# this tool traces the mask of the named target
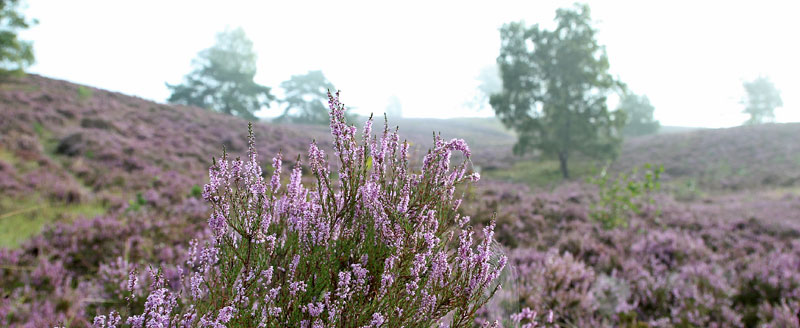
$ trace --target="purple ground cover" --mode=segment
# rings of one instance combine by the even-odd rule
[[[797,144],[788,142],[798,128],[790,124],[714,131],[701,131],[683,135],[644,137],[625,144],[618,170],[648,162],[663,163],[670,178],[696,178],[698,185],[714,190],[739,191],[682,202],[667,194],[656,195],[656,207],[631,218],[629,228],[606,230],[588,218],[589,208],[596,194],[593,186],[577,183],[565,184],[550,192],[532,192],[525,185],[483,180],[469,189],[460,211],[485,226],[496,212],[495,248],[509,256],[509,264],[501,276],[503,287],[480,315],[486,321],[518,317],[523,323],[533,310],[543,317],[552,310],[554,321],[563,327],[797,327],[800,304],[800,197],[790,189],[781,192],[763,190],[780,186],[792,187],[797,179]],[[36,196],[47,202],[76,203],[101,202],[106,210],[104,215],[46,224],[43,231],[16,248],[0,250],[0,326],[42,327],[63,323],[73,327],[91,326],[93,316],[125,304],[131,268],[138,268],[134,293],[142,301],[153,291],[147,267],[162,268],[166,288],[178,289],[180,273],[188,256],[188,240],[208,238],[207,221],[210,209],[201,196],[212,158],[224,144],[232,155],[244,155],[248,147],[244,121],[193,108],[167,106],[96,89],[90,98],[80,98],[76,85],[30,75],[26,80],[0,86],[0,197],[13,200]],[[259,154],[283,153],[288,168],[314,137],[329,154],[332,145],[324,143],[326,130],[305,128],[301,133],[287,127],[264,124],[255,126]],[[472,146],[475,161],[490,166],[493,159],[481,156],[482,148]],[[132,313],[141,313],[146,304],[134,303]],[[425,145],[432,138],[428,135],[416,137]]]

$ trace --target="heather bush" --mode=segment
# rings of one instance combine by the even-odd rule
[[[593,270],[568,252],[560,254],[554,249],[544,253],[529,250],[517,249],[511,259],[511,263],[519,270],[520,286],[523,292],[519,294],[519,302],[527,307],[541,311],[545,309],[551,310],[555,315],[557,322],[576,324],[580,326],[590,325],[593,321],[592,314],[595,310],[596,304],[590,291],[595,280],[595,274]]]
[[[738,292],[733,299],[735,303],[744,309],[744,322],[752,326],[762,320],[781,316],[782,307],[786,306],[787,300],[800,300],[800,256],[788,252],[774,251],[764,256],[754,258],[742,275]],[[795,311],[800,311],[796,306]],[[776,314],[768,314],[772,312]]]
[[[493,224],[485,226],[481,242],[475,243],[468,217],[461,217],[457,212],[462,200],[455,195],[457,185],[478,179],[477,173],[468,173],[470,152],[464,140],[454,139],[448,142],[436,137],[417,174],[409,166],[408,143],[400,143],[398,135],[386,126],[380,138],[371,134],[371,119],[365,124],[362,138],[357,138],[356,127],[345,125],[344,106],[337,96],[329,96],[334,155],[340,163],[337,175],[332,174],[325,153],[312,141],[308,154],[310,170],[317,182],[309,188],[303,184],[300,159],[291,171],[288,184],[281,184],[282,160],[280,153],[273,160],[273,174],[266,180],[258,163],[252,130],[247,158],[231,160],[225,155],[209,169],[210,182],[203,188],[203,197],[213,208],[208,222],[212,237],[203,242],[193,241],[190,245],[187,264],[191,270],[180,275],[182,288],[169,288],[163,271],[151,273],[151,289],[140,314],[131,314],[123,321],[134,328],[146,325],[256,327],[363,327],[431,326],[440,322],[455,327],[472,327],[477,312],[499,288],[495,281],[507,259],[492,249]],[[96,327],[121,322],[119,313],[95,317]],[[454,151],[462,152],[465,161],[452,168],[449,160]],[[137,274],[132,270],[129,286],[131,296],[135,293]]]

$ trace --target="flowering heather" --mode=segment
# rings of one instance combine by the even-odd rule
[[[664,194],[655,197],[660,210],[655,221],[651,212],[631,216],[629,227],[607,230],[590,218],[589,210],[596,196],[591,186],[568,184],[548,193],[532,193],[523,187],[514,188],[505,183],[484,182],[478,184],[475,197],[480,202],[463,207],[464,214],[476,215],[497,209],[497,237],[504,245],[514,245],[508,256],[509,274],[500,277],[503,287],[480,313],[480,320],[499,320],[521,313],[526,308],[541,314],[553,310],[555,324],[569,327],[800,327],[797,317],[800,285],[800,227],[797,220],[800,197],[788,195],[782,197],[749,195],[709,198],[700,203],[678,203]]]
[[[477,326],[497,320],[505,327],[799,327],[800,294],[800,196],[795,188],[763,189],[794,184],[797,123],[629,139],[612,173],[651,161],[665,164],[665,179],[697,178],[697,186],[716,190],[711,196],[698,193],[682,202],[664,193],[652,194],[656,204],[626,217],[629,227],[606,230],[590,216],[599,194],[596,186],[569,182],[545,193],[524,185],[483,179],[448,190],[444,186],[462,166],[447,166],[447,174],[438,173],[436,155],[450,150],[452,163],[462,163],[464,145],[439,139],[429,157],[421,148],[430,138],[430,128],[420,124],[404,131],[409,148],[392,131],[371,133],[367,141],[343,124],[336,129],[359,146],[335,146],[321,128],[253,124],[258,154],[283,152],[273,166],[263,164],[260,179],[244,169],[256,169],[248,155],[218,162],[213,171],[219,202],[202,199],[212,155],[222,144],[232,153],[245,154],[249,147],[241,120],[196,108],[167,106],[100,90],[81,100],[76,85],[31,75],[17,82],[0,85],[0,216],[43,204],[55,216],[16,247],[0,250],[0,327],[126,327],[139,322],[154,325],[168,320],[176,325],[245,326],[265,312],[273,318],[289,317],[312,328],[317,318],[329,323],[331,305],[353,325],[395,327],[397,314],[383,310],[389,302],[399,302],[404,317],[424,311],[453,295],[428,285],[469,286],[466,277],[456,278],[462,252],[477,260],[486,249],[489,267],[496,270],[501,252],[508,255],[507,266],[482,295],[488,298],[496,282],[504,287],[474,314]],[[471,148],[470,161],[485,168],[511,165],[504,155],[511,150],[478,130],[469,139],[468,125],[442,135],[466,137]],[[475,226],[474,241],[492,233],[498,243],[460,248],[464,217]],[[0,226],[17,235],[16,225],[35,221],[34,211],[0,218]],[[256,257],[244,266],[249,234],[254,255],[274,246],[269,256]],[[296,179],[297,155],[309,151],[309,135],[319,142],[299,164],[302,179]],[[68,215],[66,208],[100,205],[102,211]],[[214,231],[208,223],[212,211],[219,213],[222,203],[230,204],[228,216],[214,216]],[[402,186],[401,175],[426,177],[415,184]],[[440,204],[431,220],[420,206]],[[456,211],[446,212],[460,200],[456,195],[467,195]],[[331,266],[322,277],[312,266]],[[340,156],[355,167],[343,171]],[[235,241],[238,252],[221,250]],[[337,221],[324,219],[335,208]],[[246,266],[255,276],[251,280],[243,273]],[[271,210],[258,209],[258,204],[272,204]]]
[[[289,171],[288,183],[282,184],[283,163],[280,153],[272,161],[273,171],[269,179],[262,175],[251,130],[247,158],[231,160],[225,155],[209,169],[210,182],[203,187],[203,197],[213,208],[208,223],[212,235],[207,241],[190,243],[187,265],[192,269],[180,275],[184,289],[169,289],[161,272],[153,273],[151,290],[140,314],[131,313],[122,321],[133,327],[151,326],[304,327],[428,327],[438,323],[456,327],[472,327],[477,310],[486,303],[500,286],[495,283],[507,259],[491,249],[493,224],[484,228],[482,241],[475,242],[468,220],[456,214],[462,201],[455,195],[458,184],[478,180],[477,174],[468,172],[470,150],[462,140],[445,141],[437,136],[418,173],[409,166],[408,145],[386,126],[380,136],[371,135],[371,120],[364,125],[362,136],[344,122],[344,107],[337,96],[329,96],[333,156],[341,162],[336,173],[332,173],[325,153],[312,141],[308,153],[308,165],[317,182],[311,186],[303,185],[300,161]],[[118,322],[118,313],[95,317],[95,326],[102,326],[110,320]],[[454,151],[460,151],[466,159],[459,165],[451,166],[450,159]]]

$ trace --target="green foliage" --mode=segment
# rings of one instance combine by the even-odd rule
[[[29,41],[19,40],[17,36],[19,31],[28,28],[32,25],[37,24],[36,20],[28,21],[20,11],[21,0],[0,0],[0,76],[11,74],[17,74],[22,73],[24,68],[34,63],[34,57],[32,43]]]
[[[557,26],[553,31],[541,29],[536,25],[529,28],[520,22],[506,24],[501,29],[502,46],[497,62],[501,73],[503,85],[502,92],[490,96],[490,102],[497,115],[506,126],[517,132],[518,140],[514,148],[515,153],[521,154],[531,151],[540,151],[546,155],[558,157],[563,178],[569,178],[568,159],[575,153],[580,153],[592,158],[613,158],[618,154],[621,139],[619,131],[626,120],[623,112],[608,110],[606,105],[607,93],[615,88],[622,88],[622,84],[614,79],[608,72],[609,64],[604,48],[595,39],[596,30],[591,26],[590,11],[588,5],[578,5],[570,9],[558,9],[556,13]]]
[[[639,136],[657,133],[660,127],[659,121],[655,120],[653,115],[654,111],[654,107],[650,103],[649,99],[645,95],[640,96],[633,94],[628,94],[623,96],[617,110],[626,113],[627,121],[622,131],[624,136]]]
[[[747,106],[743,112],[751,116],[744,124],[759,124],[774,121],[774,109],[783,105],[779,90],[775,86],[768,77],[760,77],[752,81],[742,83],[747,93],[743,103]]]
[[[190,191],[189,195],[190,197],[200,199],[202,196],[202,187],[198,185],[193,185]]]
[[[143,196],[142,192],[137,192],[134,199],[129,200],[129,206],[127,207],[127,211],[135,212],[140,210],[143,206],[147,205],[147,201]]]
[[[253,79],[256,74],[256,55],[253,49],[253,44],[247,37],[242,28],[227,30],[217,35],[217,43],[212,47],[201,51],[194,62],[195,70],[185,76],[185,83],[178,85],[167,85],[173,93],[167,100],[172,103],[202,107],[251,120],[256,120],[254,113],[264,107],[268,107],[274,97],[270,92],[271,88],[255,83]]]
[[[93,91],[89,88],[84,86],[78,86],[77,90],[77,94],[79,101],[86,101],[91,99],[93,95]]]
[[[35,132],[37,136],[42,137],[46,134],[45,130],[42,124],[38,122],[33,122],[32,127],[33,125],[34,132]]]
[[[618,227],[627,227],[629,215],[633,214],[642,215],[643,211],[641,206],[643,202],[653,203],[654,201],[651,197],[651,193],[660,189],[660,176],[664,170],[663,166],[654,167],[649,164],[644,164],[644,176],[638,179],[638,168],[634,168],[630,174],[620,173],[615,179],[611,179],[605,168],[597,178],[589,178],[589,182],[598,187],[598,200],[591,205],[590,217],[599,222],[607,229],[612,229]]]
[[[314,124],[328,124],[329,120],[329,116],[327,104],[328,100],[327,95],[328,91],[335,92],[335,88],[331,82],[327,80],[321,71],[310,71],[303,75],[294,75],[288,80],[281,83],[281,87],[285,90],[285,98],[281,101],[286,104],[283,114],[275,120],[281,122],[309,123]]]

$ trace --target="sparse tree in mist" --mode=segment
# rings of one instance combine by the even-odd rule
[[[553,30],[541,29],[537,24],[527,28],[523,22],[506,23],[501,29],[501,51],[497,60],[502,79],[502,91],[491,96],[490,103],[503,124],[517,132],[518,140],[514,147],[514,153],[521,154],[536,150],[547,156],[558,157],[562,177],[569,178],[568,160],[576,153],[592,158],[613,158],[618,153],[621,142],[621,130],[626,121],[625,113],[620,111],[609,111],[606,104],[607,94],[615,88],[623,88],[622,83],[614,79],[608,72],[609,64],[604,47],[600,46],[595,38],[596,30],[591,26],[590,11],[587,5],[576,4],[573,8],[556,10],[557,27]]]
[[[397,119],[402,118],[402,104],[400,100],[397,96],[392,96],[389,98],[389,102],[386,108],[386,114],[387,118],[392,119],[392,118]]]
[[[627,94],[623,96],[617,109],[619,111],[625,112],[627,117],[627,121],[622,131],[625,136],[639,136],[657,133],[660,127],[660,122],[654,119],[654,108],[651,104],[647,96],[631,94]]]
[[[334,86],[324,75],[321,71],[317,70],[300,75],[294,75],[288,80],[281,83],[281,87],[285,90],[285,97],[280,101],[285,104],[284,113],[274,120],[280,122],[306,123],[315,124],[329,124],[328,99],[327,94],[330,89],[332,93],[336,91]]]
[[[758,124],[775,121],[774,109],[783,105],[779,90],[775,86],[768,77],[763,76],[751,81],[747,81],[743,83],[746,92],[746,96],[743,102],[746,106],[743,112],[751,116],[744,124]]]
[[[178,104],[197,106],[241,117],[250,120],[256,120],[255,112],[265,107],[269,107],[270,101],[275,99],[269,87],[257,84],[254,80],[256,73],[256,54],[253,49],[253,43],[247,37],[243,29],[239,28],[218,33],[215,45],[200,52],[194,61],[195,69],[185,77],[184,83],[179,85],[167,85],[172,92],[167,102]]]
[[[476,78],[478,82],[477,92],[473,100],[468,105],[478,110],[482,110],[489,101],[491,95],[500,92],[502,89],[502,82],[497,64],[492,65],[489,65],[482,68]]]
[[[34,63],[34,56],[32,42],[28,41],[20,40],[18,36],[19,31],[26,29],[37,23],[37,20],[28,20],[21,12],[22,1],[16,0],[0,0],[0,75],[17,74],[23,73],[23,69]]]

